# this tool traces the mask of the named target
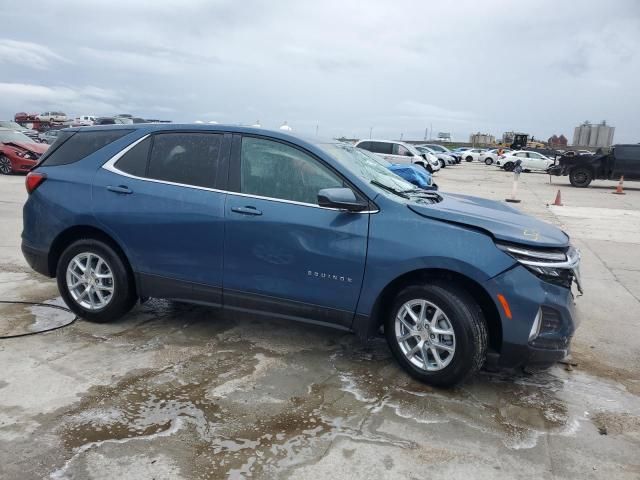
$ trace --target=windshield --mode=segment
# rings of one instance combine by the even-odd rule
[[[434,152],[431,148],[423,146],[417,146],[416,149],[420,151],[422,153],[434,153]]]
[[[11,143],[9,142],[18,143],[33,143],[33,140],[21,133],[16,131],[0,131],[0,143]]]
[[[442,153],[446,153],[450,151],[446,148],[442,146],[438,145],[430,145],[426,147],[434,151]]]
[[[321,147],[339,161],[354,174],[383,191],[387,191],[392,190],[398,192],[403,192],[412,191],[416,189],[414,185],[406,181],[389,170],[376,155],[365,150],[361,149],[345,144],[326,144]]]
[[[25,130],[25,128],[19,124],[15,122],[9,121],[0,121],[0,127],[12,129],[17,130]]]

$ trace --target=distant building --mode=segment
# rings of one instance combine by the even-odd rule
[[[562,134],[558,136],[554,134],[553,136],[549,138],[547,143],[548,143],[550,147],[565,147],[568,145],[568,141],[566,137]]]
[[[439,132],[437,136],[437,139],[442,142],[450,142],[452,141],[451,134],[452,133],[446,132]]]
[[[594,125],[587,121],[575,128],[572,145],[574,146],[593,147],[608,147],[612,145],[615,128],[606,124],[604,120],[600,124]]]
[[[495,136],[478,132],[470,135],[469,139],[469,143],[473,145],[479,144],[480,145],[489,145],[495,143]]]

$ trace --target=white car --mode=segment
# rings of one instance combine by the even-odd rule
[[[487,150],[483,148],[471,148],[461,152],[461,154],[463,159],[468,162],[477,161],[478,161],[481,154]]]
[[[496,165],[507,171],[512,171],[517,160],[521,160],[521,166],[523,170],[541,170],[545,171],[556,162],[553,160],[539,153],[531,151],[513,151],[497,159]]]
[[[441,168],[444,168],[448,165],[455,165],[456,163],[455,158],[452,156],[435,150],[427,146],[423,145],[416,145],[416,149],[422,153],[425,153],[435,155],[438,160],[440,164]]]
[[[499,156],[498,151],[499,153],[500,149],[492,149],[479,154],[479,162],[483,162],[487,165],[491,165],[492,163],[496,162]],[[504,155],[510,154],[513,151],[509,148],[502,148],[503,154]]]
[[[46,122],[63,122],[67,121],[67,115],[62,112],[49,111],[40,114],[35,117],[39,120]]]
[[[383,140],[360,140],[355,146],[371,152],[377,154],[391,163],[402,164],[413,164],[420,165],[431,173],[439,171],[441,167],[440,163],[436,156],[432,154],[419,152],[414,146],[403,142]]]
[[[427,147],[433,151],[437,153],[442,153],[453,157],[457,164],[459,164],[461,160],[461,154],[457,151],[453,151],[449,149],[445,146],[436,144],[424,144],[423,146]]]
[[[89,115],[84,115],[77,117],[74,121],[74,125],[83,126],[89,126],[94,125],[96,118],[95,116]]]

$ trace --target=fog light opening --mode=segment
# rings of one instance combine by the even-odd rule
[[[537,337],[539,335],[541,322],[542,313],[542,309],[541,311],[540,307],[536,315],[529,335],[529,341],[531,341]]]

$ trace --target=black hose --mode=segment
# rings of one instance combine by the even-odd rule
[[[50,328],[43,330],[18,334],[14,335],[10,335],[0,336],[0,339],[4,339],[15,338],[44,333],[60,329],[68,326],[74,323],[79,317],[75,316],[70,322]],[[18,301],[14,301],[0,300],[0,304],[17,304],[22,305],[41,306],[53,308],[61,310],[68,312],[71,312],[71,310],[65,307],[50,304],[35,302]]]

